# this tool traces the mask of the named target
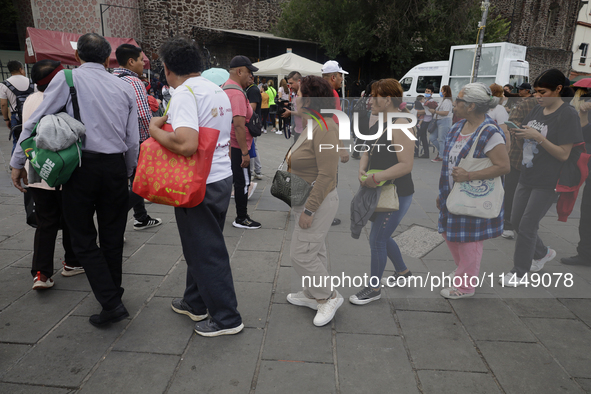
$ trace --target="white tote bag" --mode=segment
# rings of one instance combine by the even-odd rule
[[[502,208],[504,197],[504,191],[501,176],[483,180],[475,180],[463,182],[456,182],[446,201],[446,205],[449,212],[456,215],[461,215],[477,217],[487,219],[492,219],[498,217]],[[468,155],[460,160],[458,166],[469,172],[482,170],[492,166],[492,161],[488,158],[473,158],[474,152],[482,131],[482,127],[473,143]]]

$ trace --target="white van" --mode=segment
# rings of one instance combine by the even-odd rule
[[[472,45],[451,46],[449,60],[443,61],[422,63],[412,68],[400,81],[404,91],[404,97],[415,97],[420,94],[424,94],[426,86],[433,85],[435,89],[434,93],[439,93],[439,88],[444,85],[450,85],[453,95],[456,95],[463,86],[470,82],[476,46]],[[506,42],[482,44],[481,56],[477,81],[482,82],[488,86],[493,83],[497,83],[501,85],[510,84],[515,87],[529,80],[529,64],[525,59],[527,47]]]

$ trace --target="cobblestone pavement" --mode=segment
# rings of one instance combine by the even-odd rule
[[[286,295],[299,287],[289,259],[290,234],[294,224],[287,206],[269,194],[270,181],[289,144],[282,136],[269,133],[258,138],[264,176],[248,206],[252,218],[263,223],[262,230],[246,231],[231,227],[235,209],[232,201],[224,233],[229,250],[239,305],[246,328],[239,335],[205,339],[193,333],[193,321],[170,310],[171,299],[182,296],[186,269],[172,207],[148,204],[148,213],[165,221],[162,226],[142,231],[133,231],[131,214],[127,226],[123,268],[124,301],[131,317],[102,331],[88,324],[88,316],[100,310],[84,275],[66,278],[59,274],[63,253],[59,237],[55,255],[55,287],[46,291],[33,291],[30,271],[34,230],[25,224],[22,195],[11,185],[8,166],[11,143],[5,140],[7,128],[0,128],[0,154],[0,393],[284,393],[570,393],[591,392],[591,268],[561,266],[558,258],[575,254],[579,211],[578,205],[567,223],[558,222],[554,207],[541,224],[540,235],[559,255],[545,267],[540,278],[553,279],[534,288],[503,289],[497,284],[498,275],[511,269],[514,241],[499,238],[486,241],[481,271],[486,282],[471,299],[449,301],[439,297],[439,288],[384,288],[382,299],[362,307],[345,302],[330,325],[319,328],[311,324],[315,311],[287,304]],[[409,268],[429,285],[435,276],[454,269],[452,257],[436,231],[437,211],[435,205],[439,164],[417,158],[413,172],[416,190],[411,208],[396,233]],[[358,241],[351,238],[348,227],[349,203],[357,187],[357,160],[340,165],[338,193],[341,201],[337,215],[344,223],[331,228],[327,242],[332,275],[355,277],[369,271],[368,227]],[[558,273],[573,273],[573,287],[565,287],[564,276],[555,288]],[[347,285],[338,288],[345,298],[357,292],[358,288]],[[394,267],[388,262],[388,275]]]

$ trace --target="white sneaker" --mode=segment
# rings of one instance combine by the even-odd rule
[[[253,194],[254,193],[256,189],[258,184],[256,183],[251,183],[250,187],[249,185],[248,199],[250,199]]]
[[[263,180],[263,175],[260,173],[255,173],[254,175],[254,179],[261,180]]]
[[[446,277],[450,277],[452,280],[452,282],[454,277],[455,277],[457,269],[453,271],[446,275]]]
[[[283,132],[279,130],[274,133],[276,134],[283,134]]]
[[[317,313],[313,321],[314,325],[319,327],[328,324],[333,318],[337,310],[343,303],[343,297],[336,290],[336,297],[328,300],[324,303],[318,303]]]
[[[547,254],[542,258],[538,260],[532,260],[532,264],[530,270],[530,272],[537,272],[543,269],[544,265],[548,262],[552,260],[556,257],[556,251],[548,247],[547,252]]]
[[[499,284],[503,286],[504,287],[516,287],[527,284],[528,282],[527,274],[520,278],[514,273],[509,272],[503,277],[499,280]]]
[[[304,295],[303,291],[300,291],[296,293],[291,293],[287,295],[287,301],[291,304],[299,306],[304,306],[314,310],[318,310],[318,302],[314,299],[309,298]]]
[[[513,239],[515,238],[515,234],[513,230],[504,230],[501,236],[506,239]]]
[[[276,133],[277,131],[277,130],[274,126],[271,131],[272,133]]]

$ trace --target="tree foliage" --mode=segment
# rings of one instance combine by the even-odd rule
[[[481,18],[480,0],[333,0],[329,1],[309,0],[292,0],[285,3],[282,14],[274,28],[274,33],[284,37],[308,40],[318,42],[331,59],[343,54],[354,61],[366,58],[381,65],[381,69],[392,75],[400,76],[414,65],[427,61],[444,60],[448,58],[450,46],[475,43],[477,38],[478,24]],[[503,41],[508,34],[510,22],[498,16],[488,18],[485,34],[485,42]],[[489,15],[494,15],[493,9]]]

